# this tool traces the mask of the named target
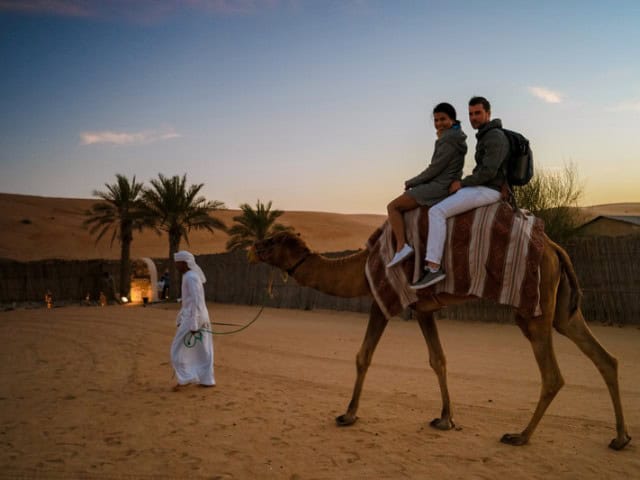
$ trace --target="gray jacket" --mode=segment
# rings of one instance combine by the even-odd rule
[[[503,165],[509,154],[509,142],[501,128],[503,127],[500,119],[494,119],[489,122],[479,129],[476,135],[477,141],[475,156],[476,165],[471,174],[462,179],[461,182],[463,187],[474,186],[486,186],[500,191],[505,179]]]
[[[466,136],[457,124],[443,133],[442,137],[436,140],[434,150],[430,164],[423,172],[405,182],[407,193],[413,197],[419,205],[430,206],[447,197],[449,187],[452,182],[461,178],[464,164],[464,157],[467,151]]]

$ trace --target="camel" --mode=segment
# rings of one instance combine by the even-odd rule
[[[515,314],[517,324],[530,342],[540,371],[542,383],[538,403],[529,422],[520,433],[505,433],[501,439],[502,443],[518,446],[528,443],[549,405],[564,384],[552,344],[552,329],[572,340],[595,365],[601,374],[608,388],[615,414],[617,435],[608,446],[615,450],[622,450],[631,440],[626,429],[618,383],[617,360],[595,339],[580,310],[581,291],[570,259],[567,252],[545,235],[543,253],[540,268],[540,302],[542,317],[527,316],[516,309]],[[365,275],[365,266],[369,253],[367,249],[339,258],[328,258],[311,251],[298,235],[288,232],[282,232],[255,243],[250,252],[251,262],[263,262],[285,271],[300,284],[328,294],[346,298],[371,295],[370,288]],[[442,293],[420,300],[412,307],[428,348],[430,365],[436,374],[440,387],[442,406],[440,417],[429,422],[432,427],[441,430],[449,430],[455,426],[453,418],[447,383],[445,356],[433,314],[445,306],[458,304],[475,298]],[[366,333],[356,359],[356,378],[352,396],[345,413],[335,419],[338,426],[348,426],[355,423],[364,380],[376,347],[389,321],[374,300],[371,309]]]

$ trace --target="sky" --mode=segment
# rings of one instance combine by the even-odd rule
[[[270,200],[277,209],[384,214],[388,202],[403,192],[404,182],[428,166],[436,140],[431,111],[439,101],[454,104],[469,142],[464,173],[470,173],[474,165],[475,132],[467,121],[468,98],[482,94],[492,103],[492,116],[530,139],[537,168],[552,172],[573,164],[583,188],[582,205],[640,201],[640,3],[636,0],[471,1],[437,2],[426,0],[74,0],[0,0],[0,192],[86,199],[122,174],[148,184],[151,178],[186,174],[188,184],[202,184],[206,199],[223,201],[228,208]]]

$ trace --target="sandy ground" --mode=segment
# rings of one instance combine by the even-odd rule
[[[446,432],[435,431],[426,424],[440,412],[440,398],[435,376],[428,366],[426,349],[416,323],[392,320],[377,351],[365,385],[357,424],[347,428],[337,428],[333,418],[346,410],[355,376],[354,358],[365,331],[366,315],[341,312],[267,309],[255,324],[239,334],[214,337],[217,388],[192,387],[177,393],[169,391],[173,381],[167,353],[174,331],[175,305],[14,310],[0,313],[0,478],[147,478],[272,479],[401,478],[467,479],[524,478],[637,478],[640,467],[640,329],[592,326],[597,337],[619,360],[623,400],[630,436],[636,437],[622,453],[606,448],[614,433],[613,414],[607,391],[596,369],[571,343],[556,334],[555,345],[566,384],[550,408],[529,445],[517,448],[498,443],[502,433],[519,431],[529,419],[539,393],[539,375],[527,342],[514,325],[440,321],[441,337],[448,356],[449,380],[457,429]],[[245,324],[255,316],[258,308],[213,304],[209,306],[215,322]],[[217,325],[218,330],[234,328]]]
[[[110,234],[98,243],[82,225],[85,218],[84,212],[96,201],[88,199],[56,198],[0,193],[0,257],[22,261],[49,259],[116,259],[120,257],[119,243],[110,244]],[[288,211],[278,220],[284,224],[294,227],[312,249],[321,252],[333,252],[363,248],[368,238],[386,219],[386,215],[360,214],[344,214],[324,212]],[[169,249],[166,233],[160,236],[152,232],[146,231],[142,233],[135,233],[131,253],[133,257],[167,258]],[[214,234],[207,232],[194,231],[189,234],[190,244],[183,242],[181,246],[196,254],[223,253],[229,236],[217,230]],[[617,203],[582,208],[586,219],[591,219],[598,215],[640,215],[640,203]],[[228,226],[233,225],[233,217],[240,214],[239,210],[216,211],[215,215]]]

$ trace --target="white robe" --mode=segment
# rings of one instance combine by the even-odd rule
[[[215,385],[213,366],[214,353],[210,322],[205,300],[203,284],[196,272],[189,270],[182,276],[182,305],[176,320],[177,330],[171,348],[171,361],[179,384],[195,383],[205,385]],[[190,331],[200,331],[194,336]]]

